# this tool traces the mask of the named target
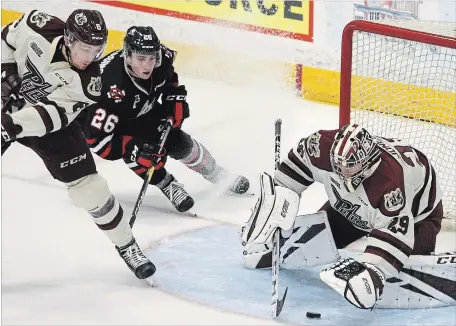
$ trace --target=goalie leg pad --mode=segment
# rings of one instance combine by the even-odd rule
[[[327,217],[326,212],[321,211],[314,214],[310,214],[297,216],[293,229],[289,237],[287,232],[282,232],[283,237],[287,238],[280,250],[281,262],[281,267],[285,269],[300,269],[323,265],[335,262],[340,258],[338,253]]]
[[[249,243],[262,244],[268,244],[268,247],[272,242],[272,235],[277,228],[287,231],[291,230],[293,226],[299,207],[299,202],[300,198],[297,193],[283,186],[275,185],[273,178],[265,172],[260,175],[260,182],[261,194],[247,223],[244,225],[241,237],[244,246]]]
[[[436,255],[411,255],[401,271],[397,277],[391,277],[386,279],[384,293],[376,307],[383,308],[410,309],[411,308],[430,308],[456,305],[456,252]]]

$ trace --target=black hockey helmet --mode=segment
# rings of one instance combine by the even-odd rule
[[[102,46],[102,49],[95,59],[95,61],[100,59],[104,51],[107,41],[108,30],[107,29],[106,24],[102,15],[99,11],[95,10],[81,9],[77,9],[70,14],[65,24],[65,42],[68,47],[77,40],[93,46]]]
[[[157,59],[156,68],[161,64],[161,44],[159,39],[153,28],[149,26],[131,26],[127,31],[124,40],[124,52],[126,56],[131,56],[132,53],[135,53],[147,55],[154,55]]]

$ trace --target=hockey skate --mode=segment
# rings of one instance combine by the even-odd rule
[[[228,190],[232,193],[239,194],[244,194],[248,190],[250,185],[249,181],[246,177],[239,175],[233,175],[223,168],[219,166],[213,171],[212,175],[204,176],[206,179],[212,183],[220,185]]]
[[[167,186],[160,188],[162,192],[170,201],[175,208],[180,212],[185,212],[191,209],[194,205],[194,201],[192,197],[187,193],[183,187],[183,185],[177,182],[173,175],[171,175],[171,178]]]
[[[145,279],[151,276],[155,273],[156,269],[155,265],[143,254],[141,250],[137,244],[135,239],[133,238],[131,242],[126,245],[122,247],[115,247],[129,268],[135,275],[139,279]]]
[[[249,181],[246,177],[239,175],[238,175],[234,181],[230,185],[230,191],[236,194],[243,194],[249,189],[250,183],[249,185]]]

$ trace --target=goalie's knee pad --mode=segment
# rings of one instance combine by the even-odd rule
[[[384,292],[377,305],[380,308],[394,308],[399,309],[422,308],[429,308],[449,306],[456,306],[456,252],[435,255],[411,255],[401,271],[396,277],[391,277],[386,279]]]

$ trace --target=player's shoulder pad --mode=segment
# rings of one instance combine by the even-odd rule
[[[300,140],[297,149],[298,153],[304,158],[304,150],[313,166],[326,171],[332,171],[329,153],[335,137],[337,130],[318,130],[307,137]]]
[[[378,208],[381,213],[386,216],[397,216],[404,207],[406,203],[404,179],[404,175],[401,165],[385,152],[386,155],[381,155],[381,161],[371,176],[363,181],[363,186],[370,203],[374,208]]]
[[[85,96],[89,99],[95,102],[98,102],[100,98],[102,87],[102,81],[99,64],[98,62],[93,62],[84,70],[79,70],[75,68],[72,68],[78,75],[80,79],[81,85],[83,91]]]
[[[59,18],[37,10],[32,10],[27,16],[26,23],[32,30],[41,35],[50,42],[56,37],[64,35],[65,23]]]

